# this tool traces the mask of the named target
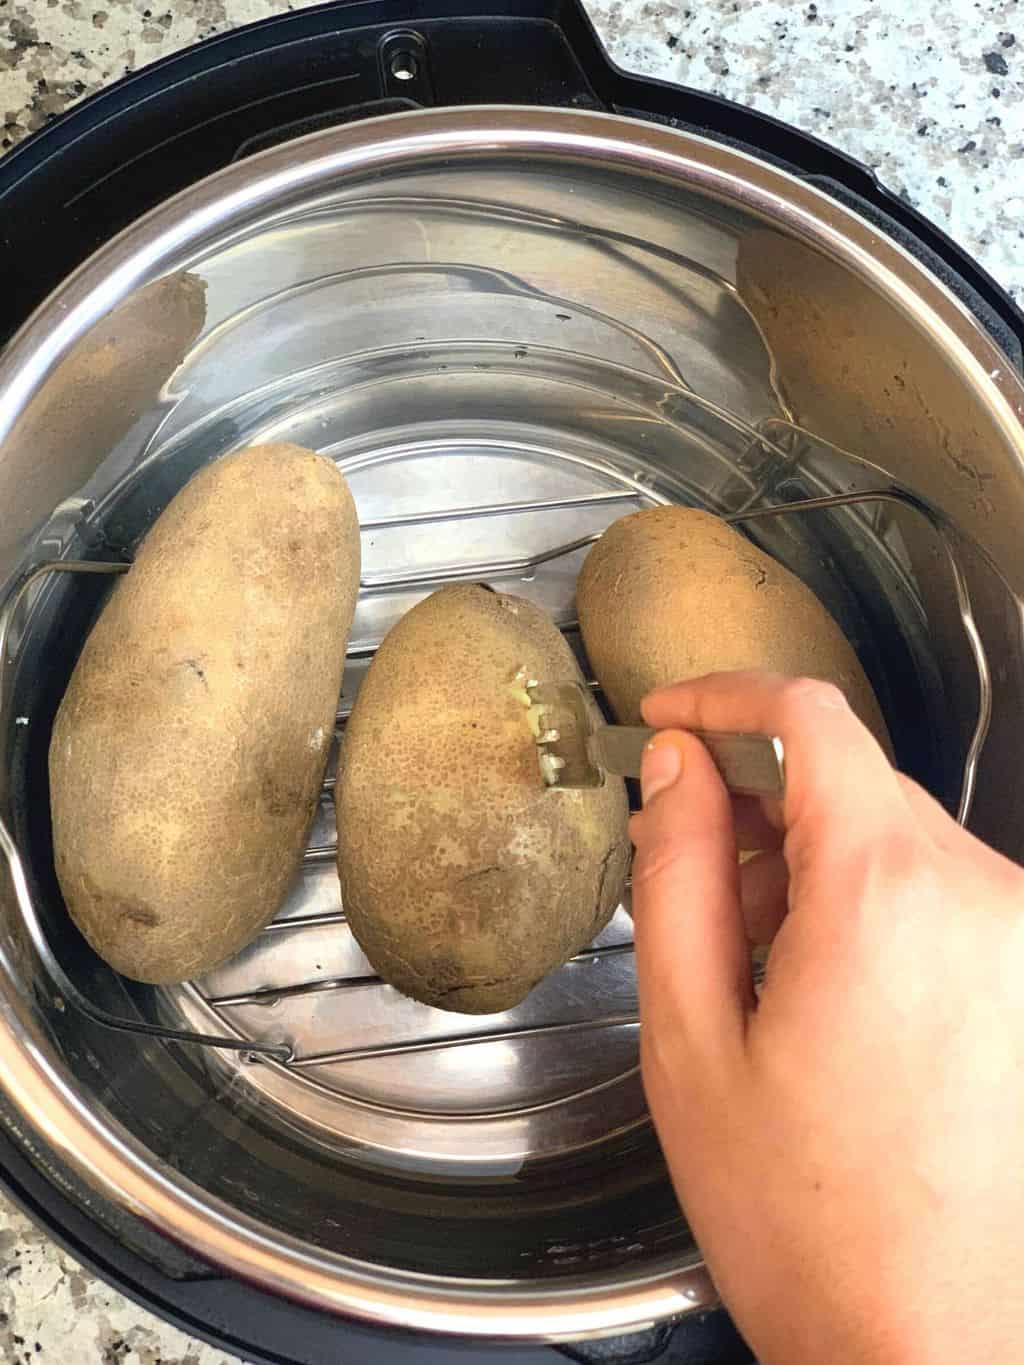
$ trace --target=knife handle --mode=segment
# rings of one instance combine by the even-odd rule
[[[733,794],[781,798],[784,794],[785,776],[783,743],[778,737],[755,733],[732,733],[696,730],[691,732],[704,743],[727,787]],[[589,736],[588,749],[592,761],[607,772],[624,777],[639,777],[643,751],[658,731],[648,727],[604,725]]]

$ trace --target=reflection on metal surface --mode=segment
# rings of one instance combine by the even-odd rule
[[[162,390],[203,328],[206,316],[205,283],[197,274],[181,271],[154,282],[132,294],[76,342],[51,382],[41,389],[21,413],[16,428],[4,443],[5,494],[0,522],[0,580],[12,567],[16,550],[23,552],[27,535],[48,517],[55,504],[74,494],[131,429],[141,413],[160,407]]]
[[[927,520],[939,536],[953,579],[961,622],[977,671],[979,700],[976,718],[963,768],[956,818],[960,824],[966,825],[970,815],[976,785],[978,764],[991,722],[992,710],[992,684],[990,668],[974,614],[967,580],[957,553],[955,540],[956,530],[942,514],[908,491],[895,489],[872,493],[853,493],[829,495],[803,501],[804,511],[854,505],[866,502],[894,503],[912,508]],[[1008,598],[1020,613],[1021,604],[1006,578],[994,563],[989,560],[989,566],[1003,584]],[[728,520],[740,523],[770,515],[779,509],[759,509],[735,515]]]
[[[915,311],[896,312],[882,293],[865,287],[845,265],[812,244],[776,230],[761,227],[746,234],[739,245],[736,269],[737,290],[761,325],[776,362],[780,383],[801,424],[822,439],[869,456],[876,466],[895,472],[904,487],[920,492],[929,485],[929,502],[1000,558],[1021,592],[1024,581],[1004,555],[1016,541],[1016,531],[996,514],[995,495],[1008,496],[1010,477],[1020,492],[1023,470],[996,472],[996,448],[987,436],[984,398],[955,382],[953,362]],[[989,367],[990,378],[998,379],[1006,359]]]

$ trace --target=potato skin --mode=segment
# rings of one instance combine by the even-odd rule
[[[359,533],[354,504],[345,480],[331,461],[296,446],[281,444],[243,449],[203,469],[178,493],[145,536],[129,573],[119,580],[85,644],[58,711],[48,756],[56,870],[69,912],[97,953],[122,974],[151,984],[180,981],[207,971],[237,951],[274,915],[297,869],[323,779],[359,578]]]
[[[627,800],[620,778],[592,791],[551,790],[543,784],[525,707],[511,685],[521,667],[533,678],[555,681],[580,678],[575,657],[544,611],[524,599],[496,594],[479,584],[444,587],[416,606],[387,634],[362,684],[344,736],[336,794],[342,895],[350,927],[378,974],[407,995],[434,1006],[463,1013],[499,1012],[518,1004],[540,979],[586,945],[607,922],[621,899],[628,865]]]
[[[642,510],[613,523],[589,552],[577,583],[577,609],[588,657],[619,721],[639,724],[641,699],[653,688],[719,671],[758,669],[829,680],[842,689],[856,712],[889,752],[889,738],[879,705],[850,643],[816,596],[797,578],[718,517],[703,511],[672,505]]]

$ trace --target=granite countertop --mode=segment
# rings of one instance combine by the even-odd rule
[[[594,21],[616,60],[632,70],[693,85],[754,106],[834,143],[875,170],[882,181],[921,209],[964,245],[1024,305],[1024,0],[875,0],[678,0],[586,0]],[[278,0],[0,0],[0,142],[5,150],[88,93],[172,51],[238,24],[303,6]],[[0,1360],[77,1365],[225,1365],[231,1358],[159,1322],[77,1266],[14,1208],[0,1200]]]

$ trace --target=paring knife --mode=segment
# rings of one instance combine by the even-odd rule
[[[590,788],[602,785],[606,773],[627,777],[639,777],[643,751],[657,731],[648,727],[611,725],[593,721],[587,688],[577,683],[526,682],[525,689],[530,699],[529,719],[537,741],[541,773],[549,786],[567,788]],[[785,784],[784,753],[781,739],[764,734],[697,731],[692,732],[705,744],[728,789],[735,794],[781,798]]]

